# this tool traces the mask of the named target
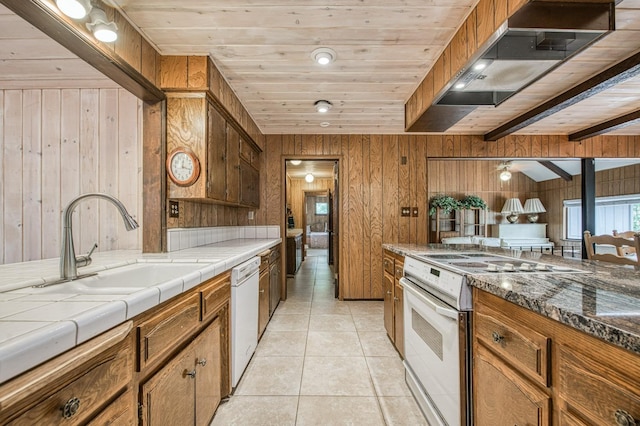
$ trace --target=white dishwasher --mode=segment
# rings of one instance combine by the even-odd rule
[[[232,269],[231,274],[231,347],[232,369],[232,387],[236,387],[256,348],[258,337],[259,274],[260,258],[255,257]]]

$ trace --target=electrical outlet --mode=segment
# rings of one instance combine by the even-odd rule
[[[409,207],[401,207],[401,217],[409,217],[411,214],[411,208]]]
[[[412,210],[412,217],[418,217],[419,213],[418,207],[413,207]]]
[[[248,214],[248,220],[254,220],[255,216],[254,211],[249,211]]]
[[[172,218],[178,218],[179,216],[179,205],[178,201],[170,200],[169,201],[169,217]]]

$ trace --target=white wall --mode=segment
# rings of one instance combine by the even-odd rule
[[[124,89],[36,89],[32,90],[0,90],[0,264],[58,257],[60,248],[61,212],[69,201],[77,195],[88,192],[106,192],[120,199],[142,226],[142,175],[141,102]],[[74,238],[77,254],[85,252],[97,241],[100,251],[119,249],[137,249],[141,247],[141,230],[126,232],[116,208],[104,201],[90,200],[79,204],[74,215]]]

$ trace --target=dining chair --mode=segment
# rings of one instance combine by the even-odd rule
[[[640,233],[635,233],[632,239],[624,238],[607,234],[594,236],[588,231],[584,231],[584,239],[588,260],[600,260],[606,262],[624,265],[634,265],[636,269],[640,269],[640,260],[637,255],[640,251]],[[616,247],[616,253],[596,253],[595,245],[608,245]],[[622,256],[618,254],[618,248],[622,248],[626,246],[632,246],[636,251],[636,256]]]
[[[617,247],[617,253],[621,256],[625,256],[631,254],[636,253],[636,248],[631,245],[624,247]],[[613,230],[612,234],[615,237],[627,238],[632,240],[636,231],[632,231],[618,232],[617,230]]]

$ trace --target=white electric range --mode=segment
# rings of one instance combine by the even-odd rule
[[[404,276],[400,281],[404,289],[404,324],[406,380],[430,425],[473,425],[471,392],[471,329],[470,325],[472,304],[470,288],[467,284],[466,275],[493,274],[529,274],[586,273],[577,269],[547,264],[531,259],[522,259],[478,251],[474,252],[442,252],[405,256]]]

